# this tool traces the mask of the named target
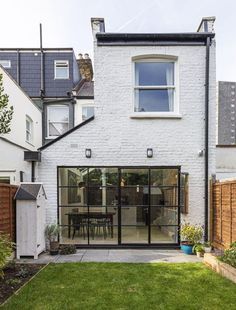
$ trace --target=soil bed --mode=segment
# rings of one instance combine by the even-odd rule
[[[31,279],[44,265],[34,264],[19,264],[11,263],[5,267],[4,272],[4,278],[0,278],[0,305],[15,292],[25,283]]]

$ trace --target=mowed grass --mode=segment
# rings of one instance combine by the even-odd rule
[[[70,309],[87,310],[91,309],[95,310],[104,309],[161,309],[165,310],[170,309],[215,309],[236,309],[236,285],[230,281],[218,275],[200,263],[192,263],[170,264],[165,263],[149,264],[105,263],[68,263],[64,264],[52,264],[47,267],[6,304],[3,309],[19,310],[30,309],[35,310],[40,309]]]

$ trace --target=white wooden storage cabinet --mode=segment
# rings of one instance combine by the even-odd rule
[[[37,259],[39,254],[45,250],[45,238],[44,234],[46,218],[45,216],[46,202],[46,196],[42,184],[36,183],[22,183],[19,188],[15,196],[16,202],[16,254],[17,258],[23,257],[34,257],[34,259]]]

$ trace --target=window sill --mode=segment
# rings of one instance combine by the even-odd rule
[[[43,139],[47,140],[52,140],[59,137],[60,135],[56,136],[52,136],[48,137],[48,136]]]
[[[130,118],[142,118],[140,119],[149,118],[170,119],[170,118],[177,119],[181,119],[182,117],[182,115],[174,112],[133,112],[130,116]]]

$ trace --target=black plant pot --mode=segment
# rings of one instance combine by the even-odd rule
[[[50,244],[50,255],[57,255],[59,252],[59,242],[55,241],[51,241]]]
[[[56,250],[50,250],[50,255],[54,255],[52,256],[57,255],[58,255],[59,251],[58,249]]]

